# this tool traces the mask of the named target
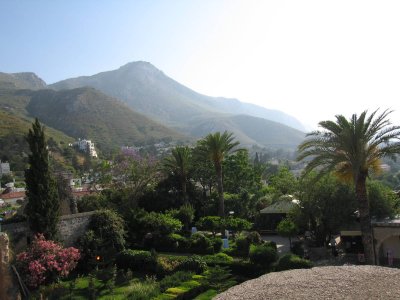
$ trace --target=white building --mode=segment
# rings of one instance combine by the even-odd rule
[[[98,157],[97,153],[95,149],[94,143],[90,140],[82,139],[84,140],[79,139],[78,141],[73,144],[78,147],[78,149],[89,154],[92,157],[98,158],[96,157]]]

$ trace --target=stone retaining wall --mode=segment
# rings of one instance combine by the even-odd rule
[[[59,224],[58,224],[60,236],[64,246],[72,246],[83,233],[85,232],[90,221],[90,218],[94,212],[87,212],[61,216]],[[17,253],[26,247],[28,237],[32,235],[29,230],[27,222],[17,222],[19,223],[2,224],[1,230],[9,234],[10,238],[12,239],[14,250]]]

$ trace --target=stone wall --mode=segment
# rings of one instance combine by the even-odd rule
[[[64,246],[72,246],[83,233],[85,232],[90,221],[90,217],[95,212],[86,212],[69,215],[60,216],[59,229],[60,236]],[[17,253],[23,250],[27,245],[28,239],[31,235],[28,226],[27,222],[20,222],[18,223],[14,223],[6,224],[2,225],[1,230],[9,234],[13,244],[14,251]]]
[[[59,229],[60,234],[63,241],[64,246],[72,246],[77,240],[81,236],[85,233],[91,217],[95,212],[83,212],[85,213],[80,213],[69,215],[65,215],[60,218]]]

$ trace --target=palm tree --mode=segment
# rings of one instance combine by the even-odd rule
[[[223,134],[217,132],[213,134],[208,134],[204,139],[200,140],[197,148],[199,154],[203,157],[209,160],[213,163],[215,170],[217,178],[217,186],[219,198],[219,208],[218,212],[219,216],[224,217],[224,205],[223,184],[223,180],[222,163],[224,159],[225,155],[231,152],[233,148],[240,144],[238,141],[234,142],[233,134],[226,131],[225,130]]]
[[[306,167],[306,174],[314,169],[318,169],[321,175],[326,173],[333,172],[340,178],[352,182],[355,186],[356,199],[357,199],[364,250],[367,263],[375,264],[375,260],[372,231],[366,187],[366,180],[371,172],[378,172],[381,168],[381,158],[388,157],[395,159],[396,154],[400,153],[400,126],[393,126],[387,118],[391,111],[385,110],[383,113],[375,117],[377,111],[374,111],[368,118],[365,110],[359,117],[355,114],[348,121],[343,115],[336,115],[336,122],[332,121],[323,121],[318,124],[324,131],[315,131],[308,134],[306,139],[299,147],[299,152],[298,161],[307,158],[311,158]]]
[[[187,203],[187,185],[188,175],[190,170],[191,160],[191,149],[187,146],[178,146],[173,149],[171,155],[165,158],[163,164],[163,169],[169,173],[172,173],[178,176],[180,182],[182,194],[182,200]]]

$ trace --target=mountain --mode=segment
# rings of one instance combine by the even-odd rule
[[[23,136],[28,132],[34,117],[38,117],[41,122],[48,128],[49,136],[58,142],[63,141],[67,144],[78,138],[92,139],[102,152],[109,152],[119,148],[124,145],[140,145],[165,140],[184,140],[183,135],[151,120],[145,116],[133,111],[125,104],[92,88],[85,87],[77,89],[58,91],[48,89],[40,90],[34,90],[7,88],[0,89],[0,138],[6,137],[8,141],[10,136]]]
[[[236,115],[232,116],[228,116],[212,117],[194,122],[188,130],[187,134],[196,137],[201,137],[211,132],[222,131],[227,130],[234,133],[234,136],[240,141],[242,146],[248,146],[257,145],[277,149],[294,149],[304,140],[305,134],[302,132],[290,127],[282,125],[282,124],[262,118],[253,117],[248,115]]]
[[[144,116],[131,110],[127,105],[92,88],[85,87],[69,90],[56,91],[52,90],[42,90],[33,92],[31,99],[27,107],[27,111],[33,116],[37,117],[46,124],[56,129],[60,130],[73,137],[78,138],[80,137],[92,139],[102,151],[110,151],[124,145],[137,145],[146,144],[162,140],[172,140],[183,139],[183,135],[176,132],[155,122]]]
[[[101,73],[91,76],[85,76],[64,80],[50,85],[50,87],[57,90],[74,88],[86,86],[91,86],[109,95],[122,100],[128,104],[131,108],[167,125],[184,128],[196,118],[207,117],[210,113],[215,112],[233,115],[242,114],[246,114],[271,120],[299,130],[304,130],[304,128],[298,120],[282,112],[275,110],[271,110],[252,104],[240,102],[240,100],[217,97],[211,97],[200,94],[182,85],[169,77],[149,63],[140,61],[129,63],[116,70]]]
[[[43,89],[47,87],[46,83],[34,73],[30,72],[16,73],[0,73],[0,88],[3,89],[7,88],[8,89],[27,89],[36,90]]]

